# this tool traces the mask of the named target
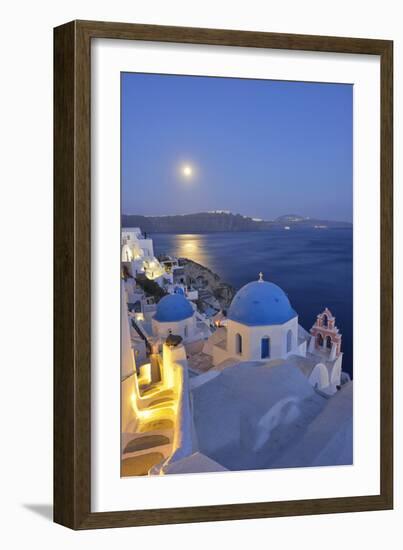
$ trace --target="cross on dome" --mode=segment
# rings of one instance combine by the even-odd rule
[[[259,282],[263,282],[264,281],[263,278],[263,272],[260,272],[259,275]]]

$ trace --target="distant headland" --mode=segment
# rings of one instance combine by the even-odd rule
[[[318,219],[292,214],[283,215],[272,220],[265,220],[232,213],[228,211],[218,210],[214,211],[177,215],[155,216],[147,216],[132,214],[122,214],[122,227],[141,227],[146,233],[183,233],[234,232],[265,231],[275,229],[293,229],[310,228],[314,229],[351,228],[352,224],[348,222]]]

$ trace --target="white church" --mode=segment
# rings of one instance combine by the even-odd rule
[[[201,338],[197,331],[196,309],[184,295],[181,291],[164,296],[157,305],[155,314],[152,320],[152,332],[153,336],[165,339],[171,334],[180,336],[184,342],[192,340],[195,336]]]
[[[263,280],[263,274],[259,273],[259,280],[248,283],[237,292],[230,306],[226,321],[213,337],[213,345],[206,344],[205,350],[211,353],[213,366],[217,367],[235,362],[254,362],[277,363],[286,362],[295,366],[307,375],[313,386],[328,393],[335,393],[341,382],[341,368],[342,364],[341,337],[335,324],[335,320],[328,308],[318,316],[316,322],[309,333],[298,323],[298,315],[292,307],[287,296],[279,286]]]

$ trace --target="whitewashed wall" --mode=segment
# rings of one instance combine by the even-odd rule
[[[238,358],[241,360],[261,360],[261,340],[266,337],[270,337],[270,355],[269,359],[282,358],[287,355],[287,334],[290,329],[293,335],[292,340],[293,346],[291,350],[295,353],[297,346],[298,324],[298,318],[296,317],[281,325],[274,325],[263,327],[250,327],[228,319],[227,326],[227,351],[229,356]],[[242,335],[242,354],[237,354],[236,343],[236,334]]]

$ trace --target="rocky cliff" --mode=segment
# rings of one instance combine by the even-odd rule
[[[209,307],[219,310],[226,310],[229,306],[236,292],[232,286],[222,281],[218,275],[206,267],[191,260],[186,258],[181,258],[179,262],[184,268],[185,275],[187,284],[192,286],[198,290],[199,294],[199,301],[198,305],[200,310],[204,311]]]

